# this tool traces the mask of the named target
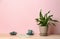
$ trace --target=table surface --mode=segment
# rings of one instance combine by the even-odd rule
[[[0,39],[60,39],[60,35],[53,35],[45,36],[35,35],[31,36],[27,35],[23,35],[19,34],[20,35],[13,36],[6,34],[0,34]]]

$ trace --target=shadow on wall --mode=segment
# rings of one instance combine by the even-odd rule
[[[58,26],[54,26],[50,25],[48,29],[48,34],[57,34],[56,31],[57,31],[56,28]],[[56,23],[56,25],[60,24],[60,23]]]
[[[57,27],[53,26],[49,26],[48,33],[49,34],[54,34],[55,28]]]

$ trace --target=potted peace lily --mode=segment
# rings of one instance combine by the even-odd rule
[[[56,20],[52,19],[53,15],[49,15],[50,11],[49,11],[45,14],[43,16],[42,11],[43,10],[40,10],[39,17],[40,18],[36,18],[36,20],[40,28],[40,35],[43,36],[47,36],[48,34],[48,27],[51,23],[53,26],[56,26],[55,22],[59,22]]]

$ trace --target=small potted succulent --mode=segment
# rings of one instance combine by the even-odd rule
[[[10,35],[14,36],[17,35],[17,32],[13,31],[9,33],[11,34]]]
[[[44,15],[42,14],[42,10],[40,10],[39,17],[35,19],[40,27],[40,35],[43,36],[47,36],[48,35],[47,31],[48,33],[48,29],[49,27],[48,26],[52,24],[54,26],[56,26],[55,22],[59,22],[56,20],[52,19],[53,15],[49,15],[50,11],[49,11]]]
[[[32,30],[28,30],[27,36],[28,35],[33,35],[34,34]]]

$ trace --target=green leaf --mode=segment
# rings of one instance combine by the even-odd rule
[[[50,17],[51,22],[52,20],[52,18]]]
[[[56,26],[55,23],[52,23],[53,26]]]
[[[43,19],[42,11],[40,9],[40,15],[39,13],[40,19]]]
[[[38,18],[34,19],[38,22],[40,21]]]
[[[50,15],[47,17],[52,17],[54,15]]]
[[[60,22],[57,20],[52,20],[52,21],[56,22]]]
[[[46,18],[47,16],[50,12],[49,10],[45,15]]]
[[[47,12],[50,13],[50,10]]]
[[[42,24],[40,23],[36,24],[38,25]]]

